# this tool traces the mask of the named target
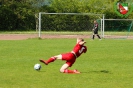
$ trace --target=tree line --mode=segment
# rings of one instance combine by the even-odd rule
[[[23,31],[34,30],[36,29],[36,25],[38,21],[38,13],[40,12],[57,13],[90,13],[101,14],[105,14],[105,17],[108,19],[112,18],[115,19],[119,19],[123,18],[116,14],[114,10],[114,3],[118,0],[0,0],[0,31]],[[133,13],[132,13],[126,18],[133,18]],[[49,26],[49,23],[47,23],[44,26],[46,27],[46,31]],[[55,22],[53,25],[59,24],[59,21],[54,21],[58,23],[55,24]],[[79,18],[78,19],[80,24],[80,20],[84,20]],[[86,25],[83,27],[87,27]],[[81,30],[79,29],[81,28],[77,29],[78,30]],[[82,18],[87,18],[85,17],[84,17]],[[62,27],[61,27],[59,28],[64,28]],[[70,20],[69,18],[68,20]],[[65,28],[64,30],[66,30]]]

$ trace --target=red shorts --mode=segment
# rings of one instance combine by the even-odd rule
[[[70,68],[72,66],[76,60],[76,58],[74,54],[70,53],[64,53],[66,54],[61,54],[62,56],[62,60],[65,60],[66,62],[66,64],[68,64]]]

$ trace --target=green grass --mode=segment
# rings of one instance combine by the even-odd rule
[[[76,63],[69,69],[77,69],[82,72],[80,73],[82,74],[64,74],[59,72],[60,67],[66,62],[60,61],[56,61],[46,66],[38,61],[41,58],[47,59],[50,57],[54,55],[71,51],[76,42],[76,39],[44,39],[40,40],[36,39],[29,39],[27,40],[0,40],[0,47],[1,45],[0,52],[0,88],[133,88],[133,51],[132,53],[133,47],[133,41],[131,40],[118,40],[120,39],[114,40],[109,40],[105,39],[101,41],[97,40],[97,39],[93,41],[88,39],[86,39],[87,42],[88,52],[77,59]],[[39,63],[43,66],[42,67],[41,71],[34,71],[33,67],[35,63]]]

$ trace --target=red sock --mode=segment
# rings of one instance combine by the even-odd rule
[[[57,59],[54,57],[49,58],[46,62],[48,63],[53,62]]]
[[[65,71],[64,69],[64,73],[75,73],[73,72],[75,71],[66,69]]]

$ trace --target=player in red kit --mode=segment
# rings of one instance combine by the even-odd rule
[[[52,62],[53,62],[58,59],[60,60],[64,60],[67,62],[60,68],[60,72],[65,73],[81,73],[79,71],[75,70],[69,70],[68,68],[72,66],[75,62],[78,57],[83,53],[86,53],[87,52],[87,48],[84,44],[87,42],[83,40],[85,39],[79,38],[77,38],[77,43],[71,52],[70,52],[63,54],[57,55],[52,57],[47,60],[42,60],[41,58],[40,62],[45,63],[43,64],[47,65]]]

